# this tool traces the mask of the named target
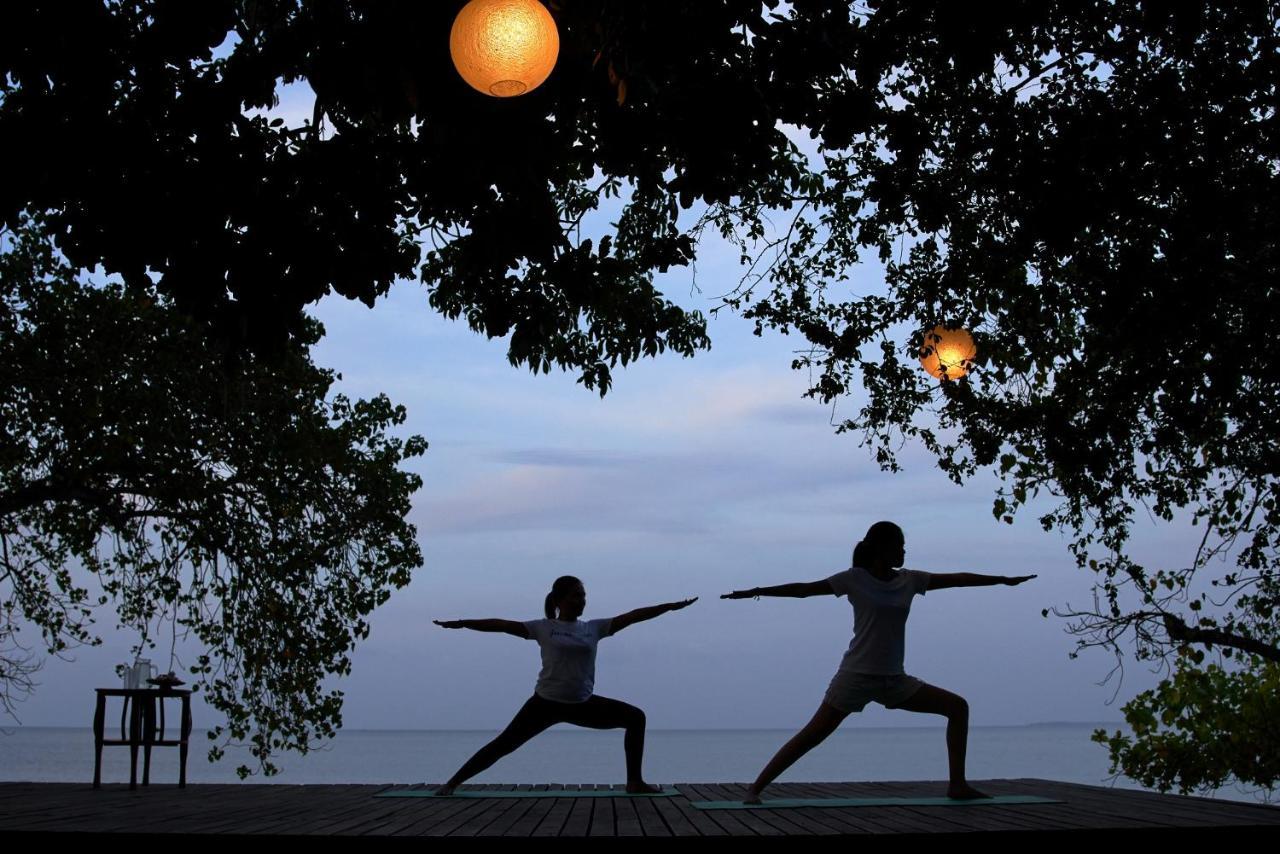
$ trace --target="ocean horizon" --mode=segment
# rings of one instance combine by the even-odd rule
[[[269,778],[257,773],[243,782],[280,785],[440,783],[495,734],[495,730],[407,730],[350,729],[306,755],[284,753],[275,758],[282,772]],[[1109,774],[1106,748],[1088,740],[1093,730],[1124,728],[1113,723],[1041,722],[1032,724],[970,727],[967,774],[971,780],[1037,778],[1141,790],[1136,782]],[[947,771],[944,726],[843,727],[781,776],[779,782],[946,780]],[[652,783],[748,782],[774,753],[795,731],[791,729],[652,729],[647,732],[644,776]],[[597,731],[557,725],[468,782],[524,784],[552,783],[581,784],[618,783],[624,781],[622,730]],[[93,735],[91,727],[0,727],[0,782],[90,783],[93,776]],[[240,783],[234,768],[252,759],[247,748],[230,747],[220,763],[207,762],[208,731],[196,729],[192,735],[187,771],[189,783]],[[165,747],[153,749],[151,781],[158,786],[177,782],[178,749]],[[110,745],[103,750],[103,783],[128,782],[128,748]],[[1257,802],[1259,794],[1229,787],[1216,793],[1217,798]]]

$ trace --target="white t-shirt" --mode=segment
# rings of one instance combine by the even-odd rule
[[[892,579],[882,582],[864,568],[854,567],[827,578],[837,596],[847,596],[854,610],[854,636],[841,662],[840,671],[877,675],[899,675],[904,673],[905,626],[913,596],[918,593],[924,595],[929,586],[930,573],[906,569],[897,571]]]
[[[540,619],[523,623],[531,639],[537,641],[541,649],[542,665],[535,689],[536,694],[548,700],[570,703],[585,702],[593,693],[596,654],[598,641],[609,635],[612,619],[566,622],[550,619]]]

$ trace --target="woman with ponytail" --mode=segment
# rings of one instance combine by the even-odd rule
[[[792,764],[832,733],[849,714],[861,711],[868,702],[877,702],[889,708],[946,716],[949,775],[948,798],[970,799],[987,797],[967,784],[965,773],[969,705],[962,697],[905,674],[903,668],[905,625],[913,596],[927,591],[955,587],[1020,584],[1036,576],[1007,577],[966,573],[938,574],[900,568],[905,558],[905,540],[901,530],[894,522],[876,522],[854,549],[851,568],[819,581],[735,591],[720,598],[847,596],[854,610],[854,637],[817,711],[808,724],[779,750],[749,789],[745,802],[758,805],[763,789]]]
[[[624,745],[627,775],[626,792],[634,794],[653,794],[660,791],[644,782],[641,771],[646,717],[636,706],[593,694],[597,642],[632,625],[691,605],[697,598],[637,609],[611,619],[579,620],[587,605],[583,582],[572,576],[559,577],[544,600],[545,619],[519,622],[498,619],[434,621],[440,627],[505,633],[539,642],[542,665],[534,693],[504,731],[479,750],[436,793],[450,796],[459,784],[483,771],[553,724],[566,723],[596,729],[625,728]]]

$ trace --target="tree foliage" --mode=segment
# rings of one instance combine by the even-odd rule
[[[1230,743],[1227,718],[1211,715],[1188,681],[1202,677],[1265,690],[1277,651],[1277,441],[1269,417],[1280,401],[1270,350],[1277,326],[1277,3],[1003,2],[982,10],[915,0],[657,3],[569,0],[548,3],[561,28],[561,60],[545,85],[520,99],[490,99],[472,92],[450,69],[446,33],[460,2],[227,2],[25,5],[0,38],[0,133],[24,165],[0,190],[0,217],[12,224],[23,210],[47,210],[60,248],[76,266],[104,265],[141,292],[155,287],[235,341],[262,350],[305,328],[301,307],[331,290],[372,304],[396,276],[419,275],[436,309],[489,336],[509,335],[510,361],[541,371],[564,366],[604,393],[615,365],[669,348],[687,356],[707,344],[703,319],[662,298],[651,274],[694,261],[700,237],[715,230],[738,245],[747,271],[724,305],[808,342],[813,396],[828,402],[860,394],[842,428],[862,437],[888,470],[903,438],[921,442],[957,482],[988,469],[1004,478],[992,511],[1007,520],[1038,495],[1057,499],[1041,524],[1071,531],[1074,557],[1098,577],[1097,607],[1066,612],[1083,645],[1136,641],[1138,654],[1176,667],[1163,688],[1128,707],[1136,741],[1110,740],[1113,760],[1131,774],[1182,786],[1219,781],[1148,749],[1160,731],[1138,726],[1149,709],[1216,720],[1208,734]],[[1139,513],[1195,520],[1206,531],[1202,548],[1181,566],[1145,566],[1128,542]],[[925,333],[942,322],[974,331],[980,364],[963,380],[933,382],[916,365]],[[254,116],[272,103],[278,83],[305,79],[318,96],[312,121],[292,126]],[[584,216],[618,194],[622,213],[598,242],[578,236]],[[883,263],[885,287],[858,294],[847,282],[852,267]],[[1205,648],[1228,659],[1218,672],[1194,659]]]
[[[270,361],[229,358],[208,327],[177,312],[167,299],[132,295],[116,284],[83,284],[55,254],[36,226],[25,221],[0,256],[0,487],[0,636],[35,626],[51,653],[101,641],[94,624],[107,609],[121,625],[141,632],[140,650],[156,643],[155,627],[167,620],[202,651],[190,668],[209,703],[227,717],[211,734],[215,758],[227,743],[248,743],[256,762],[271,772],[270,756],[283,748],[303,750],[340,727],[342,692],[323,685],[325,678],[350,672],[349,651],[369,632],[368,615],[422,563],[414,529],[405,518],[420,478],[400,466],[426,449],[423,439],[394,437],[406,413],[383,397],[355,402],[329,392],[335,375],[312,364],[306,349],[321,333],[317,323],[300,329],[297,341]]]
[[[1125,712],[1132,733],[1097,731],[1093,739],[1106,745],[1115,759],[1115,770],[1151,788],[1181,790],[1216,789],[1233,782],[1244,782],[1272,792],[1280,779],[1280,738],[1274,723],[1280,716],[1280,666],[1273,662],[1252,661],[1243,669],[1229,670],[1216,663],[1206,664],[1202,651],[1185,647],[1179,651],[1170,677],[1126,703]]]
[[[824,185],[730,302],[762,325],[798,330],[814,348],[797,366],[814,370],[812,394],[828,402],[861,387],[866,403],[840,426],[863,434],[887,469],[902,436],[920,440],[957,483],[985,468],[1004,478],[992,512],[1007,520],[1037,494],[1058,499],[1040,523],[1070,531],[1076,561],[1097,573],[1099,598],[1093,608],[1061,610],[1084,646],[1136,641],[1137,656],[1173,664],[1169,679],[1125,708],[1135,736],[1107,739],[1114,766],[1132,777],[1186,790],[1231,779],[1273,789],[1280,758],[1261,712],[1275,705],[1273,666],[1280,658],[1277,563],[1280,446],[1268,415],[1280,401],[1269,347],[1277,323],[1278,145],[1276,103],[1280,71],[1275,4],[1019,4],[991,20],[910,4],[885,4],[835,32],[851,59],[793,122],[814,132]],[[1191,521],[1205,529],[1201,548],[1180,566],[1146,566],[1127,547],[1135,514]],[[936,384],[917,367],[924,334],[938,322],[972,329],[982,362],[966,380]],[[863,253],[876,253],[886,268],[886,292],[862,298],[833,282]],[[761,205],[712,210],[711,219],[729,235],[759,228]],[[1196,738],[1220,745],[1193,764],[1183,725],[1192,720]],[[1220,651],[1228,666],[1201,670],[1203,648]],[[1227,684],[1237,706],[1214,697]]]

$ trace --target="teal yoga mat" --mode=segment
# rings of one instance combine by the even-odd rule
[[[629,794],[621,790],[522,790],[506,791],[484,790],[459,790],[447,798],[451,799],[463,799],[496,798],[501,799],[524,798],[649,798],[678,796],[680,792],[668,787],[660,793],[650,794]],[[393,798],[422,798],[437,797],[434,789],[396,789],[380,792],[374,797]]]
[[[760,805],[746,805],[739,801],[695,801],[690,804],[699,810],[736,810],[841,807],[902,806],[971,806],[1042,804],[1063,803],[1059,800],[1036,796],[998,796],[990,798],[969,800],[955,800],[943,797],[898,798],[888,797],[879,798],[767,799]]]

